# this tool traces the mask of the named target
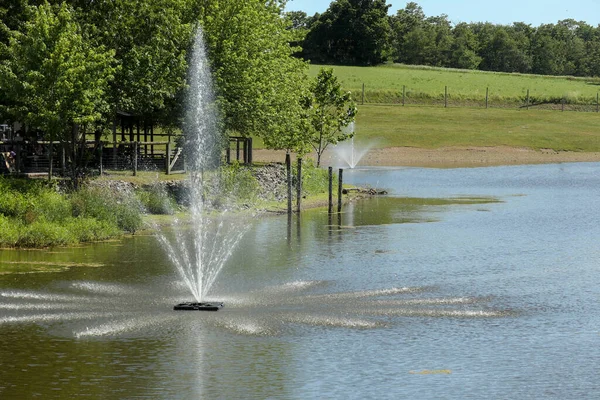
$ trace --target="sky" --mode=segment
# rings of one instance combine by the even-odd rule
[[[600,0],[503,0],[497,1],[475,0],[415,0],[419,4],[427,17],[447,14],[450,21],[454,23],[467,22],[490,22],[496,24],[508,25],[514,22],[524,22],[536,27],[542,24],[555,23],[561,20],[570,18],[579,21],[584,21],[593,26],[600,24]],[[329,7],[330,0],[288,0],[287,11],[304,11],[310,16],[317,12],[322,13]],[[387,4],[391,4],[390,14],[395,14],[398,9],[403,9],[409,1],[403,0],[388,0]]]

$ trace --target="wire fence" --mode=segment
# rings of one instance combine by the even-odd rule
[[[450,86],[442,87],[438,93],[426,92],[413,87],[404,86],[399,90],[370,90],[364,83],[361,90],[351,91],[353,97],[357,103],[362,105],[367,104],[395,105],[406,106],[458,107],[479,108],[501,108],[538,109],[562,111],[589,112],[600,113],[600,96],[598,92],[595,97],[575,97],[567,95],[561,96],[541,94],[537,91],[525,90],[522,95],[505,96],[500,92],[485,88],[479,92],[466,94],[460,91],[454,95]]]

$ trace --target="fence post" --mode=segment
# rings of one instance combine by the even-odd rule
[[[330,166],[328,169],[328,177],[329,181],[328,192],[329,197],[328,200],[328,214],[332,215],[333,209],[333,193],[332,195],[333,189],[333,168]]]
[[[338,213],[340,213],[342,209],[342,196],[343,176],[343,170],[341,167],[338,172],[339,173],[338,178]]]
[[[292,188],[291,165],[291,157],[289,152],[287,152],[285,160],[286,166],[287,188],[287,198],[288,196],[287,209],[288,215],[292,215]]]
[[[136,141],[135,140],[132,144],[133,148],[132,153],[133,151],[132,157],[133,155],[133,176],[135,176],[137,175],[138,163],[138,142]]]
[[[403,85],[402,102],[402,106],[405,106],[405,101],[406,87],[407,86]]]
[[[487,109],[488,109],[489,93],[489,87],[487,87],[486,90],[485,107]]]
[[[101,177],[103,174],[103,143],[101,142],[99,142],[99,173]]]
[[[445,86],[444,103],[444,107],[447,108],[448,89],[448,86]]]
[[[169,140],[166,145],[166,175],[170,175],[171,171],[171,143]]]
[[[300,213],[301,209],[301,205],[302,183],[302,158],[298,157],[300,158],[297,158],[297,205],[297,212]]]

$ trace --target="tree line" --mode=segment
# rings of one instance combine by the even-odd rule
[[[45,139],[71,144],[74,154],[75,144],[91,132],[109,133],[118,111],[134,114],[166,127],[177,127],[186,132],[184,113],[192,41],[198,28],[202,29],[215,88],[220,130],[225,135],[259,136],[269,148],[305,153],[344,138],[342,128],[353,120],[356,110],[349,96],[343,93],[334,75],[324,69],[316,81],[307,79],[307,63],[292,55],[299,50],[292,45],[296,34],[284,12],[286,0],[13,0],[0,4],[0,121],[17,121],[44,131]]]
[[[334,0],[325,12],[308,17],[303,11],[289,11],[288,16],[296,33],[296,42],[304,49],[297,54],[314,63],[348,65],[374,65],[386,62],[503,72],[529,73],[547,75],[600,76],[600,27],[593,27],[584,22],[568,19],[535,27],[519,21],[509,25],[501,25],[484,22],[452,24],[445,14],[427,17],[418,3],[410,2],[394,15],[388,15],[389,5],[383,0]]]

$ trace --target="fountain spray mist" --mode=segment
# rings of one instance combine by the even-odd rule
[[[189,89],[186,101],[185,136],[185,146],[184,153],[189,176],[188,183],[189,219],[185,221],[176,220],[172,236],[161,233],[157,235],[160,241],[185,284],[198,302],[203,301],[225,263],[233,251],[246,229],[236,225],[232,218],[225,218],[225,211],[210,218],[206,217],[207,192],[218,188],[219,167],[221,143],[221,134],[218,128],[212,82],[204,45],[202,30],[198,28],[195,39],[188,74]],[[211,174],[211,186],[206,184],[205,177]]]

